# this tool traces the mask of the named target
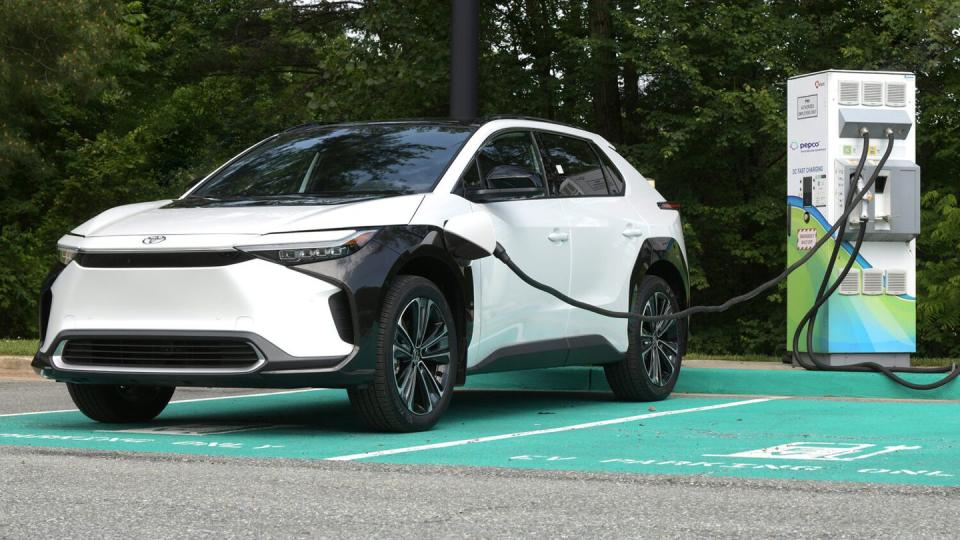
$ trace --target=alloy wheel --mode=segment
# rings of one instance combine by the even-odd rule
[[[412,300],[403,308],[395,326],[393,349],[393,365],[397,390],[401,400],[410,412],[420,415],[429,414],[441,399],[450,382],[448,375],[451,356],[448,323],[444,318],[439,305],[430,298],[418,297]]]
[[[650,380],[653,384],[662,387],[668,384],[676,371],[679,357],[680,343],[677,319],[660,321],[641,321],[640,326],[640,354]],[[673,313],[673,308],[671,300],[665,293],[657,291],[647,298],[642,311],[643,316],[661,316]]]

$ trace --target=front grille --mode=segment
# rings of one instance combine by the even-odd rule
[[[91,268],[177,268],[190,267],[194,268],[226,266],[254,259],[252,255],[238,251],[210,251],[206,252],[144,252],[140,253],[124,252],[79,252],[74,259],[80,266]]]
[[[178,369],[214,369],[235,370],[253,367],[261,359],[251,343],[238,339],[210,338],[98,338],[77,338],[68,340],[62,350],[61,355],[62,362],[66,365],[96,367]]]

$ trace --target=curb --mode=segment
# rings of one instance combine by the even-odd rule
[[[34,372],[31,366],[32,357],[26,356],[0,356],[0,378],[6,377],[19,378],[30,377],[39,378]]]
[[[900,386],[880,374],[867,373],[818,372],[796,368],[734,369],[699,367],[699,362],[697,366],[684,367],[674,390],[679,393],[739,395],[766,395],[800,397],[828,397],[927,400],[960,400],[960,383],[951,383],[932,391],[915,391]],[[474,375],[468,378],[466,388],[479,389],[543,390],[568,391],[610,392],[601,367],[572,367]],[[903,378],[918,383],[932,382],[941,378],[940,374],[902,374]]]

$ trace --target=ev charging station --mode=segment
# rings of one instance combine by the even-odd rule
[[[859,190],[875,171],[886,149],[889,134],[894,145],[873,186],[849,216],[843,238],[833,238],[827,243],[842,242],[836,266],[843,267],[855,251],[850,243],[865,226],[861,250],[837,290],[823,305],[813,330],[813,351],[823,364],[834,366],[871,362],[890,367],[909,367],[911,353],[916,352],[916,241],[920,224],[920,170],[915,161],[915,77],[912,73],[828,70],[790,78],[787,91],[787,194],[788,216],[787,257],[790,265],[808,253],[846,211],[845,205],[851,186]],[[787,351],[793,353],[794,333],[815,298],[817,287],[827,269],[830,249],[821,249],[806,263],[788,276],[787,309]],[[869,141],[860,177],[851,182],[864,148],[865,141]],[[798,352],[807,352],[805,330],[801,335]],[[840,272],[834,271],[830,278],[835,280]]]

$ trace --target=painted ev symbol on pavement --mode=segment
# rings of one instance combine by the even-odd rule
[[[881,447],[877,445],[861,443],[795,442],[771,447],[728,454],[707,454],[703,456],[715,457],[757,458],[764,459],[836,461],[854,461],[890,453],[909,450],[919,450],[921,446],[914,446],[898,445]]]

